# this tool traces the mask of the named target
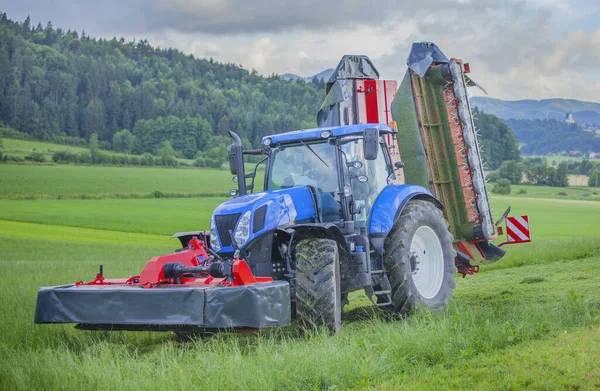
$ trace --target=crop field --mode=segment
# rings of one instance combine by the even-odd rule
[[[38,287],[92,279],[102,263],[107,277],[123,277],[138,273],[149,258],[175,250],[177,242],[168,238],[174,232],[207,228],[213,208],[227,197],[216,197],[234,187],[228,171],[62,166],[0,166],[0,376],[0,389],[254,389],[258,390],[303,389],[434,389],[457,388],[480,389],[600,389],[600,202],[568,195],[559,199],[530,195],[493,197],[496,218],[511,204],[513,215],[529,214],[533,243],[504,247],[508,253],[502,261],[482,267],[480,274],[458,279],[452,303],[440,312],[421,311],[405,319],[388,320],[359,292],[352,294],[344,312],[342,332],[332,338],[320,331],[300,336],[293,327],[247,335],[225,333],[202,340],[180,341],[171,333],[77,331],[70,325],[33,325],[33,315]],[[181,193],[171,198],[143,198],[154,191]],[[199,192],[210,196],[191,197]]]

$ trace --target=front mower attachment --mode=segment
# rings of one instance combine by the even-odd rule
[[[290,304],[289,283],[282,281],[274,281],[267,283],[259,283],[247,286],[165,287],[146,289],[136,286],[100,285],[68,285],[39,288],[35,317],[35,323],[76,323],[86,325],[96,325],[100,328],[135,330],[178,330],[183,327],[214,328],[235,328],[239,327],[260,328],[285,326],[290,324]]]
[[[254,277],[245,261],[235,258],[231,261],[216,261],[205,252],[204,243],[194,237],[184,251],[152,258],[139,275],[125,279],[105,279],[101,272],[93,282],[39,288],[34,323],[38,324],[57,323],[77,323],[80,328],[88,329],[177,331],[193,329],[240,328],[256,328],[289,326],[291,318],[289,283],[264,277]]]

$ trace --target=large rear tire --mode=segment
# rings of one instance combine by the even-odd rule
[[[341,328],[341,315],[342,309],[340,283],[340,270],[337,243],[329,239],[308,238],[301,241],[295,247],[296,270],[295,279],[296,303],[296,313],[301,323],[303,328],[313,329],[325,326],[333,335]]]
[[[424,306],[436,310],[445,305],[451,298],[455,284],[454,279],[456,271],[455,260],[456,255],[453,245],[453,238],[448,229],[448,224],[442,213],[433,203],[422,200],[412,200],[407,203],[384,243],[384,266],[392,289],[392,304],[383,308],[395,314],[407,315],[416,308]]]

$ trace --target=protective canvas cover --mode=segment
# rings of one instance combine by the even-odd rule
[[[328,90],[329,92],[329,86],[336,81],[342,79],[379,79],[379,73],[369,58],[365,55],[344,55],[331,76],[327,83]]]
[[[347,125],[357,123],[356,117],[354,97],[356,88],[354,82],[357,79],[367,79],[376,80],[379,78],[379,74],[369,58],[364,55],[344,55],[326,85],[326,97],[317,115],[317,123],[319,127],[325,127]]]
[[[269,282],[236,287],[164,287],[145,289],[138,286],[83,286],[67,285],[39,288],[34,323],[71,323],[113,325],[117,325],[186,326],[213,328],[244,327],[257,328],[285,326],[290,324],[291,318],[289,283],[282,281]]]
[[[437,45],[431,42],[416,42],[412,44],[407,61],[407,66],[420,77],[423,77],[433,62],[434,63],[447,63],[450,61],[437,46]]]

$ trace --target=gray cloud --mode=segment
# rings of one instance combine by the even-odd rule
[[[381,24],[392,15],[402,18],[408,18],[423,13],[436,13],[451,10],[478,10],[498,6],[506,2],[499,0],[468,1],[460,0],[441,0],[403,1],[385,0],[370,4],[362,0],[337,0],[333,1],[311,0],[256,0],[252,1],[242,0],[182,0],[162,1],[156,0],[150,11],[153,15],[152,28],[168,28],[185,32],[199,32],[213,34],[229,34],[290,31],[294,29],[327,30],[338,28],[349,28],[360,25],[374,25]]]
[[[145,0],[104,0],[100,1],[84,0],[80,1],[74,0],[50,0],[46,1],[32,0],[22,0],[18,1],[6,0],[0,0],[0,8],[7,13],[9,18],[23,21],[28,14],[35,25],[39,22],[45,25],[46,21],[51,21],[55,27],[80,31],[84,30],[95,35],[108,35],[117,33],[140,32],[147,31],[147,19],[153,9],[147,7]]]

